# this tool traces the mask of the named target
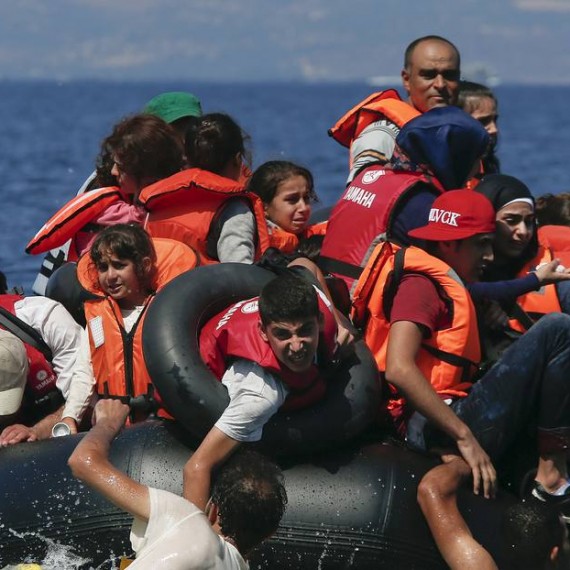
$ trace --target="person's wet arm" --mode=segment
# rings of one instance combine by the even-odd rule
[[[413,322],[399,321],[391,324],[387,350],[386,379],[395,386],[413,408],[423,415],[435,426],[451,437],[457,444],[459,451],[473,471],[473,492],[478,493],[482,481],[485,498],[493,495],[496,482],[496,474],[489,457],[479,444],[469,428],[441,399],[415,363],[423,338],[422,329]]]
[[[98,402],[95,408],[94,417],[96,422],[94,426],[79,443],[68,460],[68,464],[72,471],[73,475],[100,493],[110,501],[120,508],[143,520],[148,520],[150,513],[150,503],[148,487],[132,479],[125,473],[113,466],[108,457],[111,443],[123,426],[130,408],[116,399],[105,399]]]
[[[472,534],[457,506],[457,491],[462,482],[469,477],[471,470],[464,460],[457,456],[447,456],[444,464],[437,466],[426,473],[422,479],[418,488],[417,498],[420,506],[443,558],[452,570],[496,570],[497,566],[488,552],[474,539]]]

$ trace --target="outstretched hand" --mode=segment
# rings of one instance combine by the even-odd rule
[[[494,498],[496,492],[497,478],[495,469],[489,457],[471,432],[467,436],[457,441],[458,448],[461,454],[471,469],[473,476],[473,490],[474,494],[479,494],[481,486],[483,486],[483,494],[485,498]]]
[[[540,284],[545,285],[556,283],[561,281],[570,280],[570,268],[566,268],[560,264],[560,259],[555,259],[547,263],[542,263],[536,268],[535,272]]]

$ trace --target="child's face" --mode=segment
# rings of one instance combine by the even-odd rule
[[[271,322],[266,327],[263,323],[259,324],[261,337],[268,343],[278,360],[293,372],[303,372],[309,369],[313,363],[318,345],[319,335],[319,320],[316,316],[301,321],[289,322]]]
[[[109,253],[103,256],[97,267],[99,282],[101,288],[106,294],[119,303],[122,308],[132,308],[143,303],[147,296],[147,289],[141,284],[137,274],[135,265],[132,260],[119,258],[114,253]],[[150,258],[143,258],[143,268],[150,268]]]
[[[493,145],[496,144],[498,136],[498,128],[497,124],[498,118],[496,103],[491,97],[480,97],[475,101],[473,110],[471,112],[472,117],[478,120],[486,130],[490,137]]]
[[[311,212],[310,193],[307,181],[302,175],[295,175],[280,183],[274,197],[269,204],[265,204],[265,211],[266,217],[285,231],[296,234],[300,233],[306,228]]]

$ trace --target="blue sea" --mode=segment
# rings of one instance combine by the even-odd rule
[[[352,106],[376,89],[364,84],[301,84],[293,83],[269,84],[177,83],[37,82],[0,82],[0,226],[2,234],[0,244],[0,269],[6,273],[10,285],[21,285],[28,295],[42,260],[25,254],[24,249],[29,240],[49,217],[76,192],[93,168],[100,143],[120,118],[139,111],[149,99],[162,91],[185,90],[195,93],[201,100],[205,112],[226,112],[233,116],[250,136],[254,167],[269,159],[288,159],[308,166],[315,176],[317,190],[323,206],[334,203],[344,188],[348,164],[347,151],[327,136],[327,129]],[[500,86],[495,89],[499,104],[501,134],[498,153],[504,172],[518,177],[525,181],[536,195],[570,190],[568,166],[570,162],[570,114],[568,110],[570,87]]]

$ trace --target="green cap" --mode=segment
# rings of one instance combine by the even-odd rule
[[[201,103],[195,95],[185,92],[167,92],[156,96],[145,105],[143,112],[157,116],[161,118],[169,124],[183,117],[198,117],[202,115]]]

